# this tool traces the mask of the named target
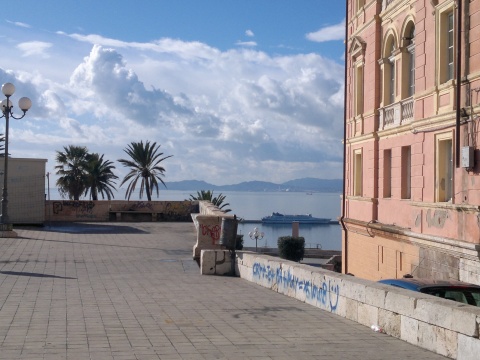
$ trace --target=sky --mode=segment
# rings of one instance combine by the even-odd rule
[[[34,104],[23,119],[10,121],[9,152],[12,157],[47,159],[46,171],[51,173],[55,182],[55,153],[70,145],[86,146],[90,152],[102,154],[116,166],[115,172],[121,181],[128,171],[116,160],[128,157],[124,150],[132,141],[156,142],[165,156],[174,155],[161,163],[165,170],[164,182],[196,179],[219,185],[257,180],[278,183],[305,177],[332,179],[342,177],[342,163],[345,2],[320,0],[139,0],[135,2],[124,0],[24,0],[9,6],[0,19],[0,83],[11,82],[17,87],[13,98],[15,116],[22,115],[16,105],[20,97],[28,96]],[[0,133],[5,131],[5,121],[0,123]]]

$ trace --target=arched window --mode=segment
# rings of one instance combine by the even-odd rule
[[[388,60],[388,64],[387,64],[389,75],[387,79],[388,83],[388,103],[391,104],[395,102],[395,58],[394,54],[395,48],[395,42],[392,40],[390,44],[390,50]]]
[[[409,97],[413,96],[415,92],[415,28],[416,27],[412,26],[407,37],[406,38],[408,46],[407,45],[408,57],[408,89],[407,93]]]

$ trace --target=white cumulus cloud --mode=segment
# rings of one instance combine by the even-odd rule
[[[342,159],[342,122],[343,66],[318,54],[270,55],[247,46],[222,51],[203,43],[166,38],[144,43],[110,39],[97,35],[68,35],[63,33],[54,35],[62,40],[62,46],[45,46],[54,42],[44,42],[44,50],[76,49],[80,46],[81,50],[60,52],[55,55],[64,65],[57,69],[64,81],[53,80],[45,73],[32,72],[37,60],[32,56],[21,58],[13,71],[0,68],[0,81],[10,81],[16,84],[18,93],[31,97],[34,105],[21,125],[13,125],[12,139],[16,141],[11,151],[14,156],[38,156],[48,158],[47,171],[54,172],[55,152],[68,144],[83,145],[113,161],[125,156],[123,150],[131,141],[150,140],[162,144],[162,153],[174,156],[165,162],[167,182],[195,178],[218,184],[232,183],[250,179],[284,181],[299,177],[341,177]],[[23,51],[35,48],[33,39],[29,46],[22,43]],[[120,166],[116,166],[119,177],[125,170]]]
[[[44,58],[48,58],[49,56],[47,50],[51,48],[54,44],[40,41],[30,41],[28,42],[24,42],[17,45],[17,48],[23,52],[23,56],[27,57],[28,56],[39,56]]]
[[[345,37],[345,19],[341,23],[329,26],[322,28],[317,31],[306,34],[306,39],[317,42],[322,42],[339,40],[343,40]]]

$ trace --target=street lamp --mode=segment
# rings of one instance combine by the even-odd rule
[[[255,239],[256,245],[256,253],[257,251],[257,243],[260,238],[260,240],[264,237],[264,233],[259,231],[257,227],[255,227],[253,232],[249,232],[249,236],[252,240]]]
[[[4,170],[4,182],[2,191],[1,208],[2,211],[0,217],[0,232],[8,231],[12,232],[13,225],[9,223],[8,212],[8,193],[7,189],[8,169],[8,155],[9,133],[9,118],[11,117],[18,120],[23,118],[31,107],[32,103],[30,99],[26,97],[22,97],[18,102],[19,108],[23,111],[23,115],[19,117],[15,117],[13,114],[13,105],[10,97],[15,93],[15,86],[11,83],[4,83],[1,88],[3,93],[6,97],[0,104],[0,109],[2,113],[1,118],[5,118],[6,121],[5,126],[5,139]]]

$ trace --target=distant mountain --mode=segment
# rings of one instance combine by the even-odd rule
[[[168,190],[197,191],[203,190],[224,191],[268,191],[266,192],[277,191],[304,192],[332,192],[337,193],[342,191],[343,183],[343,179],[335,179],[331,180],[327,179],[307,178],[302,178],[300,179],[292,180],[281,184],[259,181],[254,181],[242,182],[238,184],[217,186],[204,181],[194,180],[187,180],[176,182],[167,182],[166,185]]]

